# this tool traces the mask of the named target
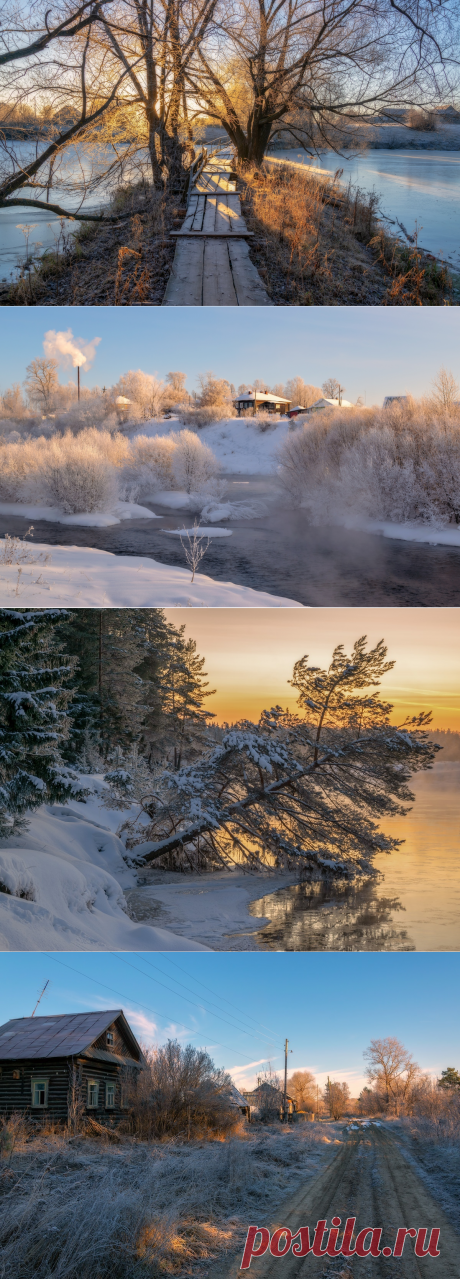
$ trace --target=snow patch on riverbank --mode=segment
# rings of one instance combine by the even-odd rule
[[[196,876],[177,875],[164,871],[153,871],[147,868],[145,873],[146,884],[133,890],[128,890],[127,897],[131,914],[140,921],[152,918],[189,940],[199,941],[214,950],[260,950],[255,935],[269,922],[268,918],[250,916],[249,905],[267,893],[297,882],[298,877],[292,872],[275,872],[246,873],[238,869],[207,873]]]
[[[346,521],[345,527],[373,533],[379,533],[385,537],[393,539],[422,543],[427,543],[431,545],[444,545],[460,548],[460,527],[448,526],[437,526],[411,523],[399,524],[384,520],[378,521],[354,518]]]
[[[175,607],[303,607],[298,602],[227,582],[218,582],[198,572],[192,584],[190,570],[163,565],[149,557],[117,555],[94,548],[73,546],[65,547],[34,544],[30,552],[35,556],[50,556],[47,563],[0,564],[0,604],[9,604],[14,600],[18,607],[62,606]]]
[[[68,525],[91,527],[106,527],[118,524],[124,520],[144,518],[155,519],[161,518],[145,507],[134,503],[118,501],[112,512],[84,512],[77,514],[64,514],[59,508],[23,503],[16,503],[0,502],[0,515],[14,515],[33,520],[43,520]]]

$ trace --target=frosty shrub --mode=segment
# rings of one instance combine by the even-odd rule
[[[176,446],[174,436],[156,437],[138,436],[132,442],[129,463],[124,467],[122,479],[123,490],[133,501],[143,496],[147,497],[156,491],[169,490],[174,487],[174,479],[172,461]]]
[[[261,433],[276,429],[279,424],[279,419],[277,415],[262,411],[257,413],[254,419],[253,418],[255,428]]]
[[[26,500],[24,493],[27,481],[39,471],[41,454],[45,440],[41,438],[33,442],[0,442],[0,500],[6,502],[18,502]]]
[[[456,405],[443,409],[431,401],[408,400],[404,403],[395,403],[386,408],[323,411],[309,418],[305,425],[289,433],[279,452],[281,482],[297,503],[307,508],[314,522],[353,514],[401,523],[407,522],[460,524],[460,410]]]
[[[180,419],[185,425],[196,429],[200,429],[226,419],[236,416],[236,411],[231,404],[224,403],[211,406],[205,406],[194,408],[179,408]]]
[[[183,430],[174,436],[175,448],[172,457],[172,466],[175,484],[179,488],[189,493],[202,491],[216,477],[219,470],[219,464],[215,456],[209,448],[200,441],[194,433],[188,430]]]
[[[80,403],[76,402],[67,409],[55,413],[54,422],[56,433],[70,433],[77,435],[81,432],[91,428],[97,428],[112,433],[120,431],[120,424],[116,413],[113,398],[102,396],[93,396],[83,398]]]
[[[122,461],[123,449],[108,435],[102,438],[98,432],[89,431],[76,437],[69,434],[61,438],[53,438],[41,452],[40,467],[35,473],[29,488],[29,495],[47,505],[57,506],[66,514],[109,510],[118,497],[117,464]]]

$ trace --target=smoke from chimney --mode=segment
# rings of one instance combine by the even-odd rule
[[[81,368],[85,371],[89,370],[96,354],[96,348],[102,338],[96,337],[89,341],[79,338],[75,339],[70,328],[66,332],[50,330],[45,333],[43,344],[45,355],[49,358],[54,358],[65,367],[71,365],[75,368]]]

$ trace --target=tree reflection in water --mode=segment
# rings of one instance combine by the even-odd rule
[[[378,878],[358,885],[328,884],[315,885],[299,884],[280,889],[250,904],[250,914],[254,917],[269,917],[271,923],[253,936],[261,949],[292,951],[411,951],[416,949],[406,930],[393,927],[393,914],[405,909],[397,897],[378,896],[377,891]]]

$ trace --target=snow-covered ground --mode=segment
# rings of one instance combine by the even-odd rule
[[[379,521],[367,520],[363,518],[360,522],[358,519],[348,522],[346,526],[380,534],[387,538],[422,543],[427,543],[431,545],[446,545],[460,548],[460,527],[409,523],[399,524],[383,520]]]
[[[107,787],[101,777],[84,779],[96,791],[84,802],[72,800],[62,805],[44,805],[31,815],[25,833],[0,841],[0,950],[221,950],[259,949],[250,937],[268,921],[249,916],[249,903],[272,890],[296,881],[292,873],[245,874],[238,870],[197,875],[183,875],[147,868],[136,868],[117,832],[126,817],[139,813],[134,805],[121,811],[103,806],[102,796]]]
[[[218,582],[198,572],[192,584],[190,570],[163,565],[149,557],[117,555],[94,548],[73,546],[65,547],[34,544],[32,553],[37,563],[10,564],[0,563],[0,604],[9,606],[14,599],[18,607],[62,606],[159,607],[302,607],[298,602],[227,582]]]
[[[137,873],[130,865],[123,843],[114,832],[124,814],[117,811],[104,809],[96,797],[85,804],[73,801],[67,805],[43,806],[32,815],[27,829],[22,835],[0,841],[0,949],[10,951],[41,950],[202,950],[202,945],[162,927],[135,922],[129,917],[124,892],[137,884]]]
[[[144,518],[155,519],[160,518],[147,508],[135,503],[117,501],[112,512],[84,512],[77,514],[65,514],[58,507],[38,506],[33,504],[0,502],[0,514],[20,516],[33,520],[46,520],[52,522],[69,525],[91,527],[106,527],[118,524],[124,520]]]
[[[268,893],[297,882],[297,876],[291,872],[246,873],[236,868],[232,870],[212,872],[196,875],[179,875],[159,870],[140,870],[140,880],[145,876],[146,885],[126,891],[130,912],[141,922],[149,918],[189,940],[198,940],[213,950],[259,950],[254,935],[269,922],[268,918],[250,916],[249,905]]]
[[[209,447],[221,464],[223,473],[268,475],[275,471],[277,464],[276,455],[279,448],[293,425],[285,418],[274,418],[268,429],[262,430],[257,424],[257,419],[252,418],[229,418],[200,429],[198,433],[200,441]],[[178,419],[165,420],[161,419],[143,424],[132,433],[132,439],[138,435],[147,436],[167,436],[184,429]]]

